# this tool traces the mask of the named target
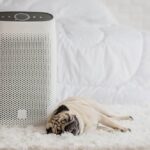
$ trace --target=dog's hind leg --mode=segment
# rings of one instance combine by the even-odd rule
[[[133,117],[129,115],[121,116],[114,115],[108,112],[104,109],[104,105],[102,105],[99,103],[95,101],[91,102],[93,101],[88,102],[100,113],[110,118],[112,118],[118,120],[133,120]]]
[[[131,116],[127,116],[129,115],[125,116],[121,116],[109,115],[108,117],[118,120],[133,120],[133,117]]]
[[[133,117],[128,115],[120,116],[111,114],[103,110],[100,110],[99,112],[108,117],[113,119],[120,120],[133,120]]]
[[[122,131],[120,132],[132,131],[128,128],[126,128],[112,121],[112,119],[104,115],[100,115],[99,123],[101,123],[101,124],[114,129],[117,130]]]

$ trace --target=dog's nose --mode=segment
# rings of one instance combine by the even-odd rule
[[[47,134],[49,134],[49,130],[47,128],[46,130]]]

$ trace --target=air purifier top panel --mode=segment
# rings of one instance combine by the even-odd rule
[[[54,18],[53,17],[51,14],[42,12],[17,12],[19,11],[15,12],[14,11],[10,12],[0,12],[0,21],[49,21]]]
[[[0,12],[0,33],[35,33],[49,33],[54,31],[55,23],[54,17],[51,14],[43,12]]]

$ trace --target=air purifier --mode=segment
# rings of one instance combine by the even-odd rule
[[[56,45],[55,26],[55,22],[53,17],[51,14],[42,12],[0,12],[0,125],[11,126],[18,126],[37,125],[45,123],[47,118],[48,110],[55,98],[56,80]]]

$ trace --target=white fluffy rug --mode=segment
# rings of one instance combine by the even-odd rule
[[[9,128],[1,127],[0,130],[0,149],[5,150],[150,150],[150,107],[148,106],[132,106],[127,105],[123,106],[119,105],[112,105],[107,108],[111,110],[115,113],[124,114],[129,114],[133,116],[134,117],[134,121],[119,121],[120,123],[129,127],[132,129],[132,132],[123,133],[119,132],[115,132],[109,133],[105,131],[100,130],[99,133],[86,133],[82,135],[78,136],[74,136],[68,133],[66,133],[60,136],[49,134],[50,135],[45,134],[45,127],[36,127],[36,128],[31,126],[23,129],[24,128]]]

